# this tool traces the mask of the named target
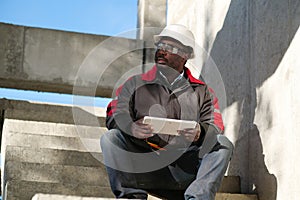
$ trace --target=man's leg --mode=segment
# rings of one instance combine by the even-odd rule
[[[226,137],[222,135],[218,135],[218,141],[220,145],[218,149],[211,152],[205,155],[202,160],[200,160],[201,164],[198,170],[196,178],[189,186],[185,192],[185,200],[214,200],[216,193],[220,186],[225,173],[233,151],[233,146],[231,142]]]
[[[131,188],[127,188],[123,186],[125,182],[128,185],[136,185],[135,176],[131,173],[125,172],[119,169],[125,169],[130,172],[133,171],[132,161],[130,157],[126,156],[126,154],[128,147],[127,141],[123,134],[117,129],[113,129],[105,133],[101,138],[101,148],[103,153],[104,161],[109,178],[111,188],[116,198],[126,198],[147,199],[147,192],[143,190]]]

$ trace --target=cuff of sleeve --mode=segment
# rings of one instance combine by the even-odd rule
[[[205,137],[207,130],[209,125],[204,123],[200,123],[202,122],[198,123],[200,124],[200,132],[201,130],[200,134],[200,138],[199,136],[198,140],[194,141],[192,144],[199,146],[201,146]]]

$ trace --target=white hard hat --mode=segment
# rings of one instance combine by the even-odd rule
[[[183,44],[183,45],[191,48],[191,57],[193,57],[195,43],[193,34],[188,28],[183,25],[177,24],[172,24],[166,26],[159,35],[154,35],[154,42],[156,43],[160,41],[162,37],[169,37],[174,39],[178,41]]]

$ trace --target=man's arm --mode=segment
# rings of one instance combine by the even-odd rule
[[[132,103],[131,99],[133,95],[134,91],[134,82],[131,78],[124,83],[124,85],[121,85],[116,91],[115,97],[108,105],[106,113],[106,127],[109,129],[119,129],[123,131],[124,132],[129,133],[132,121],[131,113],[132,111]]]
[[[151,126],[143,123],[142,122],[143,119],[140,119],[134,122],[133,120],[134,118],[133,114],[134,106],[133,100],[135,93],[135,82],[133,78],[130,78],[125,84],[118,88],[116,92],[116,97],[109,104],[107,108],[106,125],[108,129],[112,129],[116,128],[128,134],[140,139],[148,138],[153,136],[153,130]]]
[[[205,89],[205,94],[203,98],[203,103],[201,107],[200,114],[200,119],[199,121],[201,132],[200,136],[198,140],[194,141],[195,144],[200,145],[206,145],[203,143],[211,144],[215,143],[217,134],[223,134],[224,130],[223,119],[222,121],[222,116],[219,109],[218,100],[215,94],[211,88],[207,87]],[[211,148],[209,147],[204,147],[207,148]]]

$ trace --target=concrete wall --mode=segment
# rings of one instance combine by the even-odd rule
[[[213,0],[186,1],[174,0],[168,0],[168,12],[167,23],[178,23],[183,24],[191,28],[195,35],[199,49],[205,49],[208,55],[198,54],[198,59],[193,60],[193,64],[204,65],[204,72],[210,71],[206,61],[209,56],[220,72],[226,92],[226,106],[222,110],[226,125],[226,134],[235,144],[235,152],[228,170],[228,174],[241,176],[243,192],[258,193],[261,200],[272,200],[297,199],[299,191],[297,181],[300,177],[298,166],[298,156],[300,152],[297,147],[300,137],[297,133],[299,129],[300,115],[300,98],[296,93],[300,88],[296,81],[300,74],[300,62],[299,58],[300,34],[298,30],[300,23],[300,2],[296,0],[283,1],[279,0],[250,0],[246,1],[230,0],[221,1]]]
[[[159,34],[163,28],[166,24],[167,10],[167,0],[138,0],[138,22],[137,26],[138,30],[137,38],[143,40],[145,49],[144,48],[143,67],[143,72],[147,71],[151,67],[153,66],[154,60],[155,51],[154,44],[153,35]]]
[[[0,23],[0,87],[5,87],[64,93],[68,93],[72,94],[75,85],[75,92],[93,96],[98,96],[111,97],[111,92],[120,78],[124,74],[132,68],[141,65],[142,61],[142,56],[143,42],[139,40],[129,39],[122,37],[112,37],[77,33],[12,25],[8,24]],[[132,35],[135,33],[127,33],[127,35]]]

